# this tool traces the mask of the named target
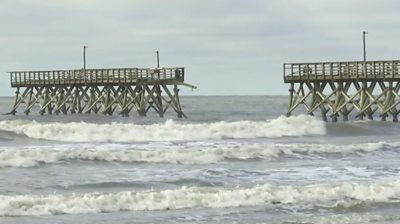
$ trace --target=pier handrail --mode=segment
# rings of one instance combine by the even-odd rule
[[[171,68],[114,68],[92,69],[53,70],[43,71],[15,71],[9,72],[12,87],[32,85],[68,85],[72,84],[87,85],[100,85],[116,83],[121,84],[132,84],[143,81],[149,82],[154,81],[175,81],[184,82],[184,67],[173,67]]]
[[[332,62],[297,63],[284,63],[283,67],[284,83],[305,81],[322,80],[359,80],[357,81],[375,79],[400,79],[399,69],[400,71],[400,60],[382,60],[378,61],[354,61]],[[363,69],[365,65],[366,69]]]

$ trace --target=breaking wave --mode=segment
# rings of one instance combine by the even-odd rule
[[[175,144],[161,143],[145,145],[103,144],[103,145],[82,144],[49,146],[41,146],[18,148],[0,148],[0,167],[32,167],[44,163],[55,163],[68,160],[83,160],[115,162],[136,162],[159,163],[188,164],[208,164],[230,159],[248,160],[251,159],[262,159],[269,160],[277,158],[281,156],[296,156],[302,158],[304,154],[329,154],[336,153],[345,154],[361,152],[368,152],[387,149],[391,149],[400,147],[400,143],[387,143],[383,142],[371,143],[363,143],[342,145],[332,144],[290,144],[256,143],[220,142],[208,143],[204,142],[202,143],[187,143],[176,145]]]
[[[203,123],[186,123],[169,120],[161,124],[141,125],[124,123],[99,124],[82,122],[60,123],[42,123],[26,120],[9,120],[0,122],[0,130],[8,131],[28,136],[29,138],[73,142],[129,142],[152,141],[188,141],[217,139],[256,138],[270,138],[288,136],[323,135],[326,133],[325,123],[313,117],[305,115],[300,115],[287,118],[283,116],[269,121],[247,121]]]
[[[69,194],[59,195],[19,195],[15,196],[5,195],[0,195],[0,216],[50,215],[61,214],[98,213],[105,212],[128,211],[160,210],[198,208],[215,208],[268,205],[282,207],[297,207],[305,209],[326,208],[339,208],[344,209],[376,203],[400,203],[400,181],[386,181],[371,183],[359,183],[349,182],[303,185],[277,185],[267,184],[246,188],[185,187],[160,191],[129,192]]]

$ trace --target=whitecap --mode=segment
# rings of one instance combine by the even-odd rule
[[[121,123],[99,124],[82,122],[60,123],[57,122],[45,123],[23,120],[12,120],[0,121],[0,130],[8,131],[23,135],[35,139],[40,139],[70,142],[137,142],[160,141],[189,141],[208,140],[231,139],[256,138],[274,138],[288,136],[326,135],[326,128],[324,123],[316,118],[305,115],[300,115],[287,118],[283,116],[269,121],[240,121],[228,122],[224,121],[209,123],[187,123],[168,120],[164,123],[147,125],[140,125],[128,123]]]
[[[50,215],[60,214],[98,213],[107,212],[181,209],[198,208],[218,208],[248,206],[260,206],[299,207],[305,209],[310,209],[323,207],[328,208],[350,208],[361,204],[382,203],[398,203],[400,198],[400,181],[381,181],[373,183],[364,183],[348,182],[305,185],[279,185],[267,184],[246,188],[204,187],[184,187],[177,189],[170,189],[159,191],[129,192],[68,194],[58,195],[0,195],[0,216]]]

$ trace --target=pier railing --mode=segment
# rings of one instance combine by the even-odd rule
[[[177,81],[184,82],[184,68],[180,67],[176,67],[174,68],[156,68],[152,69],[146,68],[123,68],[101,69],[90,69],[68,70],[37,71],[17,71],[9,72],[12,87],[23,87],[37,85],[46,85],[50,86],[65,85],[92,85],[121,84],[135,84],[142,81],[144,82],[161,81]]]
[[[327,80],[353,80],[357,81],[378,79],[387,80],[393,80],[397,79],[400,80],[400,76],[399,72],[400,68],[400,60],[392,60],[388,61],[368,61],[332,62],[304,63],[284,63],[284,82],[287,83],[308,81]]]

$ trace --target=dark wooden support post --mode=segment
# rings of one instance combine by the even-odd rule
[[[15,98],[14,105],[12,109],[8,114],[15,115],[17,111],[18,110],[16,110],[19,105],[20,97],[20,87],[17,87],[17,89],[15,93]],[[11,77],[11,74],[10,75]]]
[[[290,110],[293,106],[294,100],[293,98],[295,90],[294,87],[294,83],[290,83],[289,96],[289,101],[288,112],[286,114],[287,117],[290,117],[291,116],[291,112]]]
[[[183,117],[187,118],[183,112],[182,111],[182,110],[179,97],[179,89],[176,84],[175,86],[174,84],[174,92],[175,100],[177,104],[176,106],[177,108],[177,117],[179,118],[183,118]]]
[[[164,117],[164,112],[165,112],[163,108],[162,97],[161,93],[162,95],[161,87],[158,85],[156,88],[156,96],[157,94],[155,101],[156,99],[156,104],[158,112],[160,117]]]
[[[143,85],[140,87],[141,91],[139,94],[140,94],[138,98],[139,107],[137,111],[139,115],[140,116],[142,117],[146,116],[146,93],[145,86]]]
[[[29,114],[31,111],[32,103],[33,89],[35,88],[31,87],[27,88],[29,89],[29,92],[28,103],[26,104],[27,108],[24,112],[26,115],[30,115]]]

